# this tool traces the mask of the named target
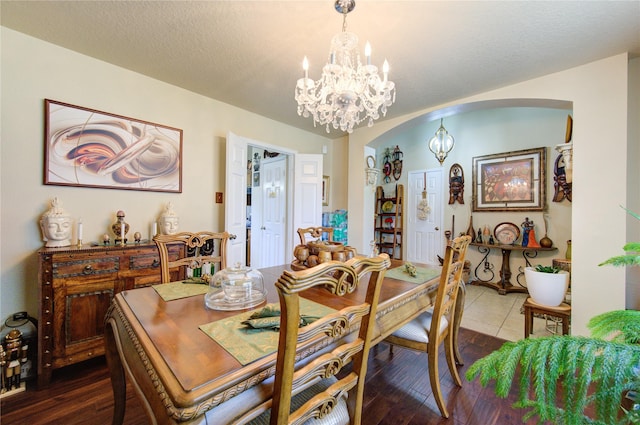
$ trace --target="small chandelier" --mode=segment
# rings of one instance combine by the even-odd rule
[[[371,64],[371,48],[368,42],[365,47],[366,64],[361,64],[358,52],[358,38],[355,34],[346,31],[346,15],[355,8],[355,0],[335,0],[335,9],[343,15],[342,32],[333,37],[328,62],[323,68],[321,79],[317,81],[308,78],[308,61],[305,56],[303,63],[304,77],[298,80],[295,91],[295,99],[298,104],[297,113],[305,118],[312,116],[315,124],[326,125],[326,132],[330,133],[330,127],[351,133],[355,127],[367,118],[369,128],[373,125],[374,120],[386,115],[387,107],[395,103],[395,84],[387,79],[389,67],[388,62],[384,60],[382,80],[378,74],[378,68]]]
[[[441,118],[441,123],[439,128],[436,132],[434,136],[429,140],[429,150],[434,154],[436,158],[440,163],[442,165],[448,154],[453,148],[455,143],[454,139],[443,126],[443,121]]]

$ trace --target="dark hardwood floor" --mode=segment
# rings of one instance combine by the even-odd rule
[[[371,351],[366,387],[363,420],[365,425],[388,424],[509,425],[522,424],[523,411],[510,408],[515,398],[498,399],[490,388],[482,388],[477,381],[467,382],[463,375],[473,362],[500,347],[504,341],[496,338],[465,329],[460,330],[460,345],[465,364],[460,370],[463,381],[463,388],[457,388],[450,377],[442,351],[440,358],[441,381],[445,398],[451,414],[449,420],[441,418],[430,388],[428,377],[426,354],[411,351],[397,347],[391,354],[388,345],[381,343]],[[26,392],[3,398],[0,403],[0,424],[5,425],[40,425],[111,424],[113,400],[108,372],[104,358],[102,357],[54,371],[52,384],[43,390],[29,387]],[[132,388],[128,384],[125,425],[142,425],[148,422]]]

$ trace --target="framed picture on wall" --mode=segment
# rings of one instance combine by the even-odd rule
[[[322,185],[322,202],[323,206],[328,206],[329,204],[329,198],[330,194],[329,189],[330,191],[329,180],[329,176],[323,176]]]
[[[44,184],[53,185],[182,193],[182,130],[158,124],[51,100],[45,98],[45,139]]]
[[[473,162],[473,211],[542,211],[545,207],[545,194],[546,182],[545,178],[546,162],[546,147],[474,157]]]

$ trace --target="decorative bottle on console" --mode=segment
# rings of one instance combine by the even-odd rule
[[[120,210],[116,213],[117,217],[117,221],[111,227],[113,232],[115,236],[115,240],[114,241],[116,245],[121,244],[126,244],[127,240],[126,235],[129,230],[129,225],[124,221],[125,215],[124,211]]]

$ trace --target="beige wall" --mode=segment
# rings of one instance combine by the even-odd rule
[[[38,221],[54,196],[60,197],[64,208],[76,219],[82,216],[85,242],[96,241],[115,220],[115,212],[122,208],[133,231],[139,231],[147,238],[151,222],[169,201],[173,202],[180,221],[180,229],[207,229],[222,230],[224,225],[224,204],[215,204],[214,192],[224,192],[225,178],[225,141],[227,131],[269,144],[282,146],[301,153],[321,153],[323,144],[330,148],[324,157],[325,173],[332,172],[331,167],[345,170],[344,142],[338,143],[291,127],[118,67],[38,40],[8,29],[1,28],[1,91],[0,200],[1,211],[0,222],[0,320],[17,311],[26,310],[33,315],[37,315],[37,250],[43,246]],[[44,98],[56,100],[183,129],[183,192],[179,194],[53,186],[43,184]],[[346,208],[346,191],[332,190],[332,207]]]
[[[501,99],[555,99],[573,102],[574,177],[572,212],[573,269],[572,298],[574,302],[572,316],[574,334],[587,334],[586,324],[589,318],[598,313],[625,307],[625,291],[624,270],[597,266],[602,260],[619,253],[626,240],[626,218],[619,206],[627,201],[627,185],[637,183],[628,181],[626,162],[619,159],[627,156],[627,144],[639,142],[628,138],[628,58],[625,53],[571,69],[453,102],[401,118],[380,123],[373,127],[359,129],[350,136],[349,157],[349,203],[351,243],[358,248],[364,247],[370,239],[368,223],[372,212],[367,210],[367,205],[373,205],[366,191],[357,190],[364,173],[364,146],[386,132],[413,118],[447,107],[474,102]],[[603,153],[603,143],[608,149]],[[637,123],[637,116],[631,121]]]

